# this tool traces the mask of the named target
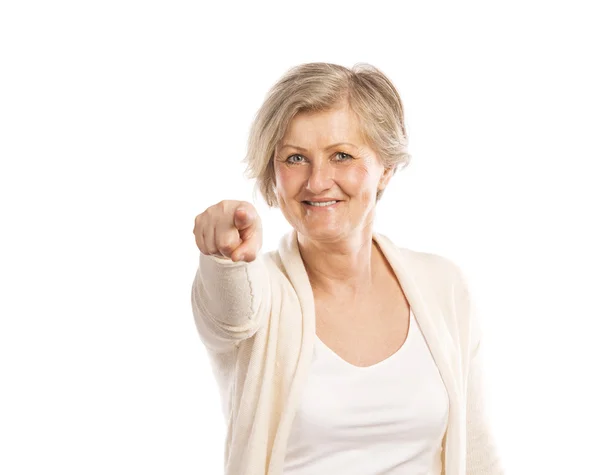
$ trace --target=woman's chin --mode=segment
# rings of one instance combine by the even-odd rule
[[[332,241],[337,239],[341,237],[344,233],[345,228],[344,226],[329,224],[331,225],[316,225],[312,224],[310,225],[305,225],[303,234],[307,237],[314,240],[323,241]]]

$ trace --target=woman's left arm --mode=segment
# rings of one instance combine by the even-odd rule
[[[485,404],[485,382],[482,353],[482,333],[476,304],[471,296],[467,282],[463,273],[459,268],[461,294],[459,300],[462,305],[460,311],[466,318],[460,323],[467,326],[465,342],[466,349],[465,353],[467,363],[466,374],[466,475],[503,475],[504,471],[487,415]]]
[[[466,462],[466,475],[502,475],[504,472],[487,415],[485,407],[484,386],[481,351],[481,335],[478,330],[473,332],[474,336],[472,343],[467,381],[466,420],[467,445]]]

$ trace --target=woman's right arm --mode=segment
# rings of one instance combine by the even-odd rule
[[[259,254],[262,243],[262,232],[260,219],[254,208],[250,203],[238,201],[221,201],[196,217],[194,231],[196,242],[201,253],[197,272],[192,287],[191,299],[194,318],[200,337],[207,348],[217,352],[229,351],[241,341],[253,336],[269,315],[270,294],[269,274],[264,261]]]

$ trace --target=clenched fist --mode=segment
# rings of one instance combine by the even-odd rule
[[[255,260],[262,245],[262,231],[261,220],[252,204],[244,201],[225,200],[208,208],[195,218],[194,234],[198,248],[203,254],[229,258],[235,262],[240,261],[251,262]]]

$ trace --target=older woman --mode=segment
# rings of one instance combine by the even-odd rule
[[[249,170],[269,206],[278,206],[295,230],[283,238],[277,251],[261,254],[262,231],[260,218],[250,202],[222,201],[196,217],[194,231],[200,254],[199,265],[192,289],[192,306],[198,333],[209,354],[222,398],[227,427],[225,466],[226,475],[334,475],[502,474],[483,409],[479,360],[480,336],[463,274],[453,262],[440,256],[399,247],[373,229],[376,205],[396,170],[409,162],[402,102],[392,83],[376,68],[360,64],[351,70],[334,64],[312,63],[292,68],[272,89],[258,113],[250,133],[247,161]]]

